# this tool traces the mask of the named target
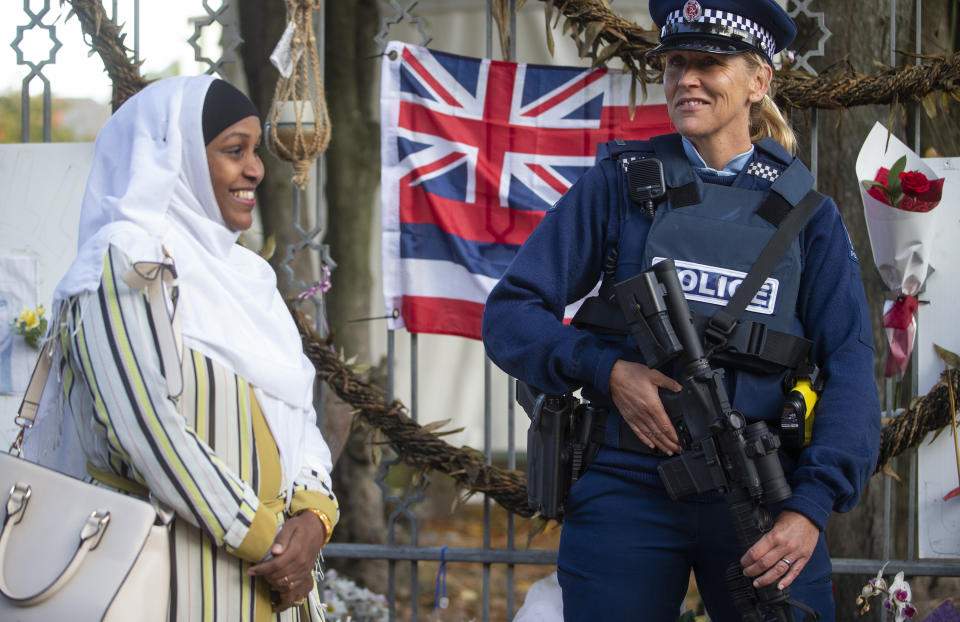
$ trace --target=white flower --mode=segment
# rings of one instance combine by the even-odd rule
[[[909,584],[904,580],[904,575],[902,571],[897,574],[892,583],[888,586],[882,575],[886,565],[885,563],[876,576],[868,581],[857,598],[856,603],[860,608],[861,615],[865,614],[870,608],[868,600],[873,596],[884,595],[883,606],[894,613],[896,622],[903,622],[909,618],[913,618],[917,611],[910,601],[912,594]]]
[[[888,590],[889,597],[884,603],[886,607],[894,611],[896,622],[903,622],[909,617],[913,617],[915,610],[910,600],[912,596],[912,592],[908,583],[904,579],[904,574],[901,570],[895,577]]]
[[[386,597],[359,586],[349,579],[340,577],[334,569],[328,569],[324,586],[324,599],[326,603],[325,608],[329,622],[385,622],[388,618],[388,610]]]
[[[908,583],[904,579],[904,572],[902,571],[895,576],[894,582],[889,587],[889,592],[894,601],[902,606],[902,605],[910,600],[912,596],[911,588]]]

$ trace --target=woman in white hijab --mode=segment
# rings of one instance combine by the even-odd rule
[[[237,244],[239,233],[251,225],[255,189],[264,175],[259,155],[260,121],[253,104],[231,85],[208,76],[159,80],[126,102],[100,131],[82,206],[78,256],[55,291],[52,337],[59,340],[54,370],[44,394],[37,423],[24,442],[24,455],[100,484],[156,500],[174,510],[171,620],[310,620],[304,598],[316,589],[312,568],[340,513],[330,486],[330,453],[316,426],[312,402],[314,369],[303,353],[299,334],[276,287],[274,271],[261,257]],[[177,386],[176,361],[164,352],[163,324],[135,277],[148,263],[173,260],[178,289],[167,288],[166,305],[180,325],[182,390]]]

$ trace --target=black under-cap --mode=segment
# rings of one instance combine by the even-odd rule
[[[224,130],[235,123],[249,116],[259,116],[257,109],[251,100],[243,93],[235,87],[224,80],[216,79],[210,84],[205,97],[202,113],[202,127],[205,146]]]

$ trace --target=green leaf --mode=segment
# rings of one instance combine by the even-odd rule
[[[901,156],[890,169],[888,176],[889,195],[891,196],[891,202],[895,205],[897,205],[902,194],[901,182],[899,178],[899,174],[904,171],[906,164],[906,156]]]
[[[935,350],[940,358],[945,362],[947,366],[955,368],[960,368],[960,356],[934,343]]]

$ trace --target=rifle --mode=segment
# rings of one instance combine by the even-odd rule
[[[675,457],[663,460],[658,467],[659,475],[670,497],[675,500],[697,493],[717,491],[724,496],[742,554],[773,528],[773,518],[766,506],[789,498],[792,493],[777,456],[781,440],[762,422],[746,423],[744,416],[732,408],[723,383],[724,370],[711,367],[696,328],[672,259],[667,259],[638,275],[615,285],[616,297],[647,365],[655,369],[675,360],[681,369],[678,380],[683,387],[679,393],[661,390],[660,396],[684,451]],[[763,622],[765,618],[761,606],[772,613],[778,622],[794,622],[791,605],[807,612],[806,620],[819,620],[819,614],[806,606],[790,599],[789,588],[780,591],[775,584],[757,589],[743,573],[743,567],[737,561],[727,569],[725,577],[735,605],[745,622]]]

